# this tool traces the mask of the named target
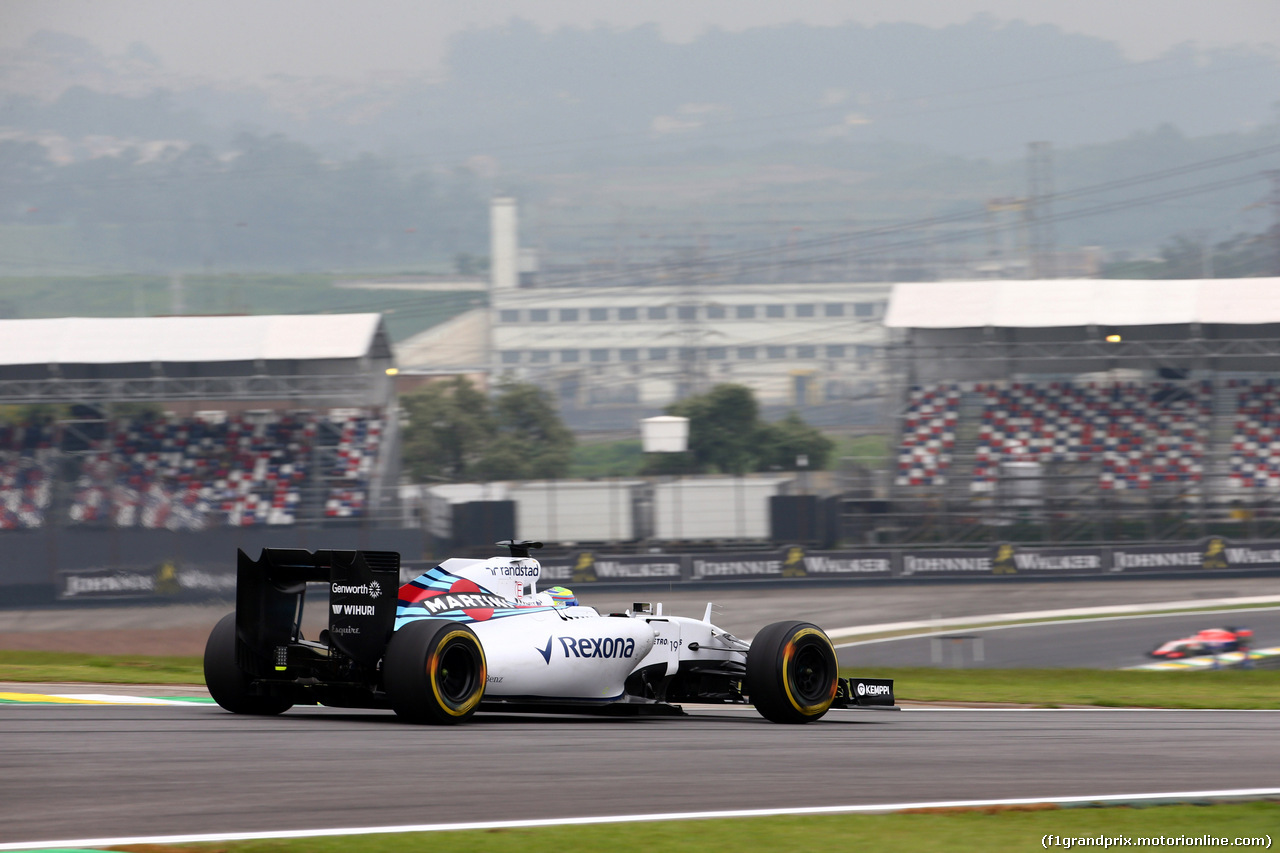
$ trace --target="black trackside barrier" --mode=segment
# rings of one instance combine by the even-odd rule
[[[1061,546],[1003,543],[973,548],[871,548],[818,550],[799,543],[757,550],[614,554],[588,549],[556,553],[553,545],[536,555],[543,567],[541,583],[588,587],[605,584],[634,586],[732,582],[819,582],[873,580],[977,580],[1013,582],[1020,578],[1080,578],[1273,573],[1280,571],[1280,540],[1236,542],[1219,536],[1197,541],[1104,545]],[[207,552],[197,566],[176,560],[136,567],[132,565],[110,567],[106,558],[96,566],[57,572],[48,588],[32,586],[24,574],[8,580],[0,571],[0,606],[22,606],[39,593],[44,602],[195,601],[231,599],[238,575],[226,561],[216,560]],[[272,570],[282,590],[298,572],[310,571],[288,565],[309,565],[304,557],[273,558],[281,567]],[[257,606],[289,608],[292,598],[264,600]],[[267,548],[263,552],[310,555],[306,550]],[[415,568],[387,588],[418,574],[419,561],[411,561]],[[485,554],[500,555],[505,549],[491,543]],[[422,571],[444,558],[447,553],[422,565]],[[356,553],[336,550],[313,553]],[[22,589],[22,599],[10,594]],[[343,603],[360,606],[355,599]]]

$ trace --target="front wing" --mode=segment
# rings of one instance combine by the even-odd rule
[[[839,678],[836,698],[832,704],[832,708],[862,708],[884,710],[900,710],[895,703],[892,679],[863,678]]]

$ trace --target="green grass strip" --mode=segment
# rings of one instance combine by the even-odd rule
[[[91,655],[78,653],[0,650],[0,681],[29,682],[80,682],[106,684],[204,684],[202,659],[197,656]]]
[[[1211,851],[1228,849],[1233,839],[1280,833],[1280,805],[1274,801],[1236,804],[1057,809],[1038,807],[995,808],[880,815],[792,816],[557,827],[307,838],[295,840],[250,841],[164,847],[165,852],[222,850],[228,853],[464,853],[562,853],[567,850],[606,850],[612,853],[702,853],[709,850],[731,850],[735,853],[782,853],[829,850],[903,850],[945,853],[1000,850],[1040,850],[1046,834],[1068,839],[1108,837],[1141,838],[1211,837],[1228,839],[1226,845],[1201,845],[1190,849]],[[1068,849],[1060,844],[1047,849]]]
[[[1207,672],[1161,672],[1078,669],[948,669],[925,667],[895,668],[853,667],[842,674],[894,679],[898,700],[1022,704],[1043,707],[1073,706],[1232,709],[1280,708],[1280,669],[1226,670]],[[202,662],[199,657],[128,656],[94,656],[56,652],[0,651],[0,681],[41,683],[54,682],[78,682],[102,684],[203,684]]]
[[[925,667],[852,667],[841,674],[895,679],[895,695],[898,700],[945,702],[1006,703],[1043,707],[1083,706],[1200,709],[1280,709],[1280,669],[1224,670],[1205,672],[1166,672],[1078,669],[949,669]]]

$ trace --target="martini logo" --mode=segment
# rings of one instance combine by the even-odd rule
[[[446,590],[440,585],[429,587],[419,587],[415,584],[402,588],[400,595],[402,606],[420,605],[429,615],[450,618],[461,616],[474,621],[487,621],[494,617],[495,611],[507,611],[500,615],[513,615],[517,612],[527,612],[527,606],[488,590],[470,580],[446,575],[452,582]]]

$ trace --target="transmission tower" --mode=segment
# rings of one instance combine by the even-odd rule
[[[1028,236],[1030,273],[1033,279],[1047,279],[1056,277],[1055,246],[1051,203],[1053,192],[1051,143],[1046,141],[1028,143],[1028,194],[1025,212]]]

